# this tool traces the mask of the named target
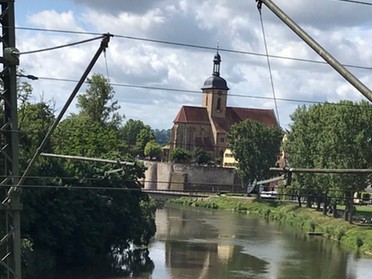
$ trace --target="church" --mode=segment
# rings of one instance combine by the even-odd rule
[[[224,152],[228,147],[226,136],[233,124],[249,119],[260,122],[266,125],[274,125],[279,126],[273,110],[265,109],[231,107],[227,106],[228,92],[229,88],[225,79],[220,76],[221,57],[217,50],[213,60],[213,69],[212,76],[206,79],[202,87],[202,100],[201,107],[183,105],[174,120],[174,124],[171,131],[170,152],[174,149],[178,147],[182,148],[192,153],[196,148],[200,148],[208,152],[212,160],[217,162],[222,160]]]

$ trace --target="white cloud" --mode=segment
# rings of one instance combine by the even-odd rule
[[[172,1],[110,1],[82,0],[78,10],[72,5],[67,9],[50,6],[26,18],[30,27],[103,33],[109,32],[118,36],[111,38],[105,61],[102,55],[92,72],[106,73],[106,62],[119,101],[127,118],[139,119],[155,128],[169,128],[180,107],[184,105],[201,105],[201,94],[193,93],[133,88],[122,85],[172,88],[199,91],[204,82],[212,73],[212,61],[215,51],[146,41],[140,38],[212,47],[216,47],[219,40],[220,49],[230,49],[259,54],[265,53],[259,16],[255,1],[238,0],[234,1],[223,0],[205,1],[188,0]],[[370,9],[337,1],[277,0],[276,4],[342,63],[368,66],[372,60],[372,30]],[[272,73],[276,96],[282,99],[290,99],[337,102],[342,99],[360,100],[365,98],[328,65],[303,62],[285,59],[271,58]],[[272,92],[266,58],[262,56],[225,52],[221,50],[222,61],[221,74],[227,81],[230,88],[229,104],[236,106],[274,108],[274,101],[250,97],[252,96],[272,98]],[[90,43],[54,51],[22,56],[21,67],[29,74],[55,78],[79,79],[99,45],[99,40]],[[275,16],[268,8],[263,7],[262,13],[269,53],[273,55],[323,61],[320,57]],[[93,37],[93,35],[28,31],[17,31],[17,44],[21,51],[39,49],[68,43]],[[43,93],[57,102],[60,108],[75,84],[71,83],[40,80],[32,83],[37,94]],[[277,100],[282,125],[288,126],[290,115],[299,103]],[[370,88],[372,84],[371,70],[348,68]]]

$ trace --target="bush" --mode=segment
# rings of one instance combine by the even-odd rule
[[[342,238],[345,234],[345,230],[342,228],[340,228],[336,230],[336,234],[335,236],[338,241],[341,241]]]
[[[364,243],[363,240],[359,237],[357,237],[356,240],[356,244],[359,249]]]
[[[187,151],[181,148],[177,147],[170,153],[170,160],[177,163],[186,163],[190,162],[191,158],[192,158],[191,154]]]

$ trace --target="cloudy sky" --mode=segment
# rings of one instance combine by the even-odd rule
[[[121,113],[128,119],[138,119],[156,129],[170,129],[176,115],[182,105],[201,105],[201,88],[204,82],[212,73],[212,61],[216,52],[215,48],[219,45],[221,58],[221,76],[225,78],[230,88],[228,106],[276,109],[259,13],[254,0],[120,0],[15,0],[17,35],[17,48],[22,52],[37,50],[89,39],[108,32],[115,35],[111,40],[105,56],[101,55],[92,72],[107,76],[114,85],[115,97],[121,104]],[[341,100],[359,101],[366,98],[327,64],[311,62],[323,60],[268,9],[263,5],[262,16],[272,73],[272,80],[281,127],[287,128],[290,123],[290,116],[298,106],[312,102],[337,102]],[[336,0],[273,0],[279,7],[321,45],[368,87],[372,89],[372,5],[365,5]],[[35,100],[54,100],[57,111],[62,107],[81,76],[100,44],[100,39],[88,43],[52,51],[21,55],[20,67],[25,73],[41,77],[36,81],[29,81],[33,86]],[[67,113],[77,112],[76,106],[72,105]],[[57,30],[65,32],[51,32]]]

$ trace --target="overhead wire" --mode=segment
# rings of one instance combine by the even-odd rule
[[[275,93],[270,66],[269,58],[287,59],[304,62],[323,64],[328,64],[323,61],[311,60],[299,58],[293,58],[281,56],[269,55],[267,51],[267,47],[265,44],[266,54],[262,54],[250,52],[219,48],[222,51],[249,55],[264,56],[267,58],[271,77],[271,85],[273,93],[273,98],[262,96],[243,95],[235,94],[229,94],[230,96],[243,97],[265,100],[275,100],[276,115],[279,122],[279,116],[277,104],[277,101],[282,101],[299,103],[318,104],[324,103],[325,101],[304,100],[288,98],[276,98]],[[51,32],[70,33],[68,34],[100,35],[99,37],[77,42],[61,46],[20,53],[23,54],[27,54],[57,49],[58,48],[66,47],[88,42],[102,38],[102,33],[74,31],[50,29],[31,28],[23,27],[16,27],[17,29],[37,31]],[[211,50],[215,50],[215,48],[204,46],[174,42],[144,38],[120,35],[112,35],[118,38],[122,38],[157,43],[167,44],[186,47],[190,47]],[[120,86],[133,88],[146,89],[192,93],[201,93],[198,91],[188,90],[171,88],[171,89],[159,87],[123,84],[111,84],[114,86]],[[368,70],[372,70],[372,67],[359,66],[353,65],[345,65],[343,66]],[[75,82],[75,80],[61,79],[43,77],[39,77],[40,79],[44,79],[64,81],[71,81]],[[107,60],[105,55],[107,77],[109,76]]]
[[[137,191],[150,190],[152,189],[147,189],[139,185],[135,187],[126,187],[124,184],[123,187],[102,186],[98,186],[86,185],[87,186],[80,185],[76,186],[71,184],[62,185],[40,184],[23,184],[18,187],[26,189],[28,188],[33,189],[37,188],[39,189],[56,190],[60,189],[67,190],[93,190],[116,191]],[[206,187],[211,186],[211,191],[207,191],[205,188],[201,190],[195,190],[195,189],[191,191],[186,189],[182,190],[167,190],[167,192],[183,192],[187,193],[191,192],[196,193],[217,192],[224,189],[226,191],[228,187],[231,187],[231,191],[236,190],[240,186],[229,184],[221,184],[201,182],[195,182],[191,184],[195,186]],[[304,197],[305,196],[314,197],[313,193],[319,195],[319,191],[327,191],[327,193],[337,192],[340,193],[348,193],[352,190],[348,189],[338,189],[327,186],[327,187],[307,188],[288,186],[287,185],[286,189],[296,191],[303,191],[307,193],[300,196]],[[169,184],[169,181],[149,180],[142,180],[137,181],[144,186],[146,183]],[[0,188],[7,188],[13,186],[10,184],[1,184]],[[184,185],[184,182],[172,182],[172,184],[177,185]],[[240,187],[243,190],[248,185],[244,185]],[[156,189],[158,190],[153,190],[154,192],[162,190]],[[332,193],[330,196],[328,193],[328,197],[332,197]],[[117,179],[122,182],[126,182],[125,181]],[[98,181],[100,179],[94,179]],[[132,180],[127,182],[133,182]],[[325,195],[320,195],[323,197]]]
[[[358,4],[372,6],[372,3],[368,2],[361,1],[351,0],[332,0],[334,1],[345,2],[354,4]]]
[[[112,34],[114,37],[123,39],[134,40],[153,43],[192,48],[215,51],[215,47],[211,47],[207,46],[192,44],[176,42],[161,40],[131,36],[116,34]],[[53,29],[36,28],[24,27],[15,27],[15,29],[24,30],[44,32],[53,32],[70,34],[87,35],[101,35],[100,33],[92,32],[73,31]],[[320,64],[324,65],[328,65],[328,63],[324,61],[302,58],[290,57],[270,54],[269,57],[272,58],[286,60],[290,60],[300,62]],[[268,55],[261,53],[253,52],[238,50],[223,48],[219,48],[220,51],[228,53],[248,55],[261,57],[265,57]],[[344,67],[366,70],[372,70],[372,66],[366,66],[347,64],[343,64]]]
[[[150,90],[165,91],[185,93],[195,94],[199,95],[203,93],[200,91],[188,89],[172,88],[156,86],[150,86],[130,84],[118,83],[111,83],[110,81],[110,85],[117,87],[122,87],[138,89],[145,89]],[[338,105],[349,106],[345,104],[333,103],[325,101],[308,100],[302,99],[289,98],[285,98],[277,97],[276,100],[286,102],[302,103],[313,104],[324,104],[326,103],[332,105]],[[273,100],[273,97],[262,96],[248,95],[229,93],[229,96],[236,97],[256,99],[267,100]],[[56,78],[50,77],[38,76],[38,80],[46,80],[62,82],[68,82],[75,83],[79,80],[72,79]],[[350,106],[358,106],[356,103]]]
[[[274,58],[321,64],[327,64],[326,62],[314,60],[273,55],[269,55],[267,50],[266,39],[265,41],[266,54],[242,51],[227,49],[219,49],[222,51],[226,52],[250,55],[259,56],[266,56],[270,70],[271,80],[273,91],[273,98],[265,97],[231,94],[232,96],[263,99],[274,99],[276,104],[275,90],[273,86],[271,70],[269,58]],[[214,47],[210,47],[190,44],[180,43],[158,40],[143,38],[120,35],[114,35],[119,38],[157,43],[179,46],[196,48],[208,50],[214,50]],[[200,94],[200,92],[198,91],[179,89],[165,88],[149,86],[143,86],[123,84],[114,84],[114,86],[121,86],[134,88],[173,91],[192,93],[196,93]],[[25,52],[21,52],[22,55],[27,54],[49,51],[65,47],[73,46],[102,38],[102,36],[99,37],[55,47],[48,48]],[[86,189],[109,190],[123,190],[123,188],[90,187],[83,187],[75,186],[69,188],[73,189]],[[65,33],[98,35],[98,33],[79,32],[62,30],[46,30],[48,31]],[[282,98],[278,98],[278,100],[311,103],[324,103],[322,102]],[[345,65],[343,66],[361,69],[372,70],[372,67],[349,65]],[[47,78],[40,77],[40,79],[45,79],[63,81],[75,82],[74,80]],[[339,0],[337,1],[352,2],[360,4],[369,4],[359,1],[353,1]],[[17,29],[31,30],[37,30],[34,28],[27,28],[17,27]],[[56,187],[65,189],[70,187],[62,186],[54,186],[50,185],[50,187]],[[37,185],[24,185],[21,187],[37,187]],[[106,66],[107,76],[109,76],[108,72],[107,59],[106,61]],[[47,31],[44,29],[36,29],[39,31]],[[43,185],[38,185],[41,187],[46,187]],[[276,105],[276,111],[277,109],[277,103]],[[278,111],[277,114],[279,118]],[[261,21],[263,26],[262,19]]]
[[[100,39],[104,38],[102,37],[104,36],[100,36],[95,38],[87,39],[82,41],[74,42],[62,45],[52,47],[44,48],[36,50],[21,52],[18,54],[23,55],[38,53],[42,52],[55,50],[59,49],[73,46],[77,45],[82,44]]]
[[[267,45],[265,32],[262,15],[261,8],[258,8],[259,13],[260,17],[260,21],[262,30],[263,37],[265,49],[267,60],[268,68],[270,79],[271,86],[273,97],[276,113],[279,126],[280,126],[280,120],[277,102],[275,91],[274,83],[273,78],[268,50],[268,46]]]

